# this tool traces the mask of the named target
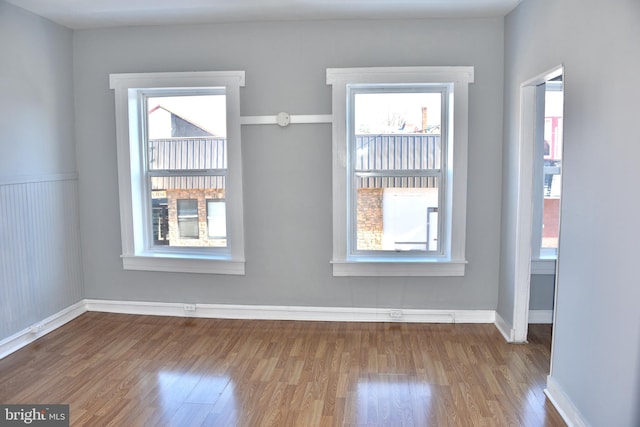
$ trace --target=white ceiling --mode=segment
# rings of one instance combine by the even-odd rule
[[[521,0],[6,0],[13,4],[73,29],[82,29],[120,26],[253,21],[351,19],[457,17],[485,17],[504,16],[518,5]]]

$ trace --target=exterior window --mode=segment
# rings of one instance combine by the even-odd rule
[[[536,106],[537,110],[536,139],[534,150],[534,174],[532,246],[532,273],[537,274],[554,274],[558,248],[560,215],[563,126],[563,84],[561,76],[539,85],[536,91]]]
[[[327,69],[327,81],[333,87],[333,273],[338,276],[393,276],[464,275],[465,258],[467,118],[468,84],[473,81],[473,67],[403,67],[394,68]]]
[[[349,85],[348,89],[352,107],[349,112],[351,125],[347,143],[350,162],[347,169],[352,187],[348,189],[355,207],[349,211],[354,229],[351,254],[364,254],[386,252],[403,252],[406,256],[424,252],[440,253],[441,242],[438,238],[440,227],[437,216],[428,215],[429,210],[437,210],[442,204],[438,185],[443,182],[446,147],[446,136],[442,138],[442,112],[446,111],[447,87],[421,86],[403,88]],[[431,235],[429,242],[427,236],[429,230]]]
[[[197,200],[186,199],[188,200],[177,200],[177,224],[180,238],[187,238],[198,239],[199,235],[198,228],[199,230],[198,215],[198,205]]]
[[[563,122],[563,98],[562,81],[546,82],[545,101],[545,112],[544,135],[545,142],[543,152],[543,196],[542,235],[540,243],[541,251],[541,258],[547,257],[556,258],[558,250],[561,188],[562,148]]]
[[[152,206],[160,206],[165,199],[169,207],[161,221],[167,223],[169,230],[168,239],[163,244],[173,247],[226,247],[226,233],[221,233],[220,239],[210,240],[204,234],[206,219],[198,210],[198,201],[203,207],[207,196],[224,197],[227,172],[226,97],[223,89],[214,89],[191,91],[150,89],[141,93],[146,112],[144,140]],[[176,207],[172,206],[177,199]]]
[[[226,235],[226,215],[225,200],[207,200],[207,223],[208,237],[212,239],[225,239]]]
[[[203,72],[187,73],[111,74],[111,86],[116,92],[116,121],[118,141],[118,159],[123,245],[123,266],[127,269],[235,274],[244,274],[244,237],[242,215],[242,182],[239,104],[239,89],[244,83],[244,72]],[[224,200],[215,208],[209,206],[210,200]],[[225,218],[235,218],[228,225]],[[216,219],[212,219],[210,213],[213,209]],[[212,223],[216,229],[211,232]]]

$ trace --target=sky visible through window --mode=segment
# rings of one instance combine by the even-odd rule
[[[427,107],[427,129],[428,133],[438,133],[441,122],[441,93],[427,93],[413,92],[411,93],[359,93],[355,95],[355,130],[357,134],[386,134],[422,132],[423,128],[422,108]]]
[[[170,111],[219,137],[226,137],[227,133],[226,126],[226,95],[198,95],[196,96],[176,96],[150,97],[148,101],[148,109],[150,113],[159,106],[160,106]]]

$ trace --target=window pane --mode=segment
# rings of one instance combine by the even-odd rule
[[[440,137],[441,131],[441,113],[442,93],[409,92],[391,93],[355,93],[354,98],[355,170],[389,170],[440,169],[441,155]]]
[[[168,201],[166,195],[166,191],[152,191],[152,223],[153,245],[169,245],[169,214]]]
[[[180,238],[198,238],[198,205],[197,200],[177,200],[177,213],[179,234]]]
[[[226,96],[223,89],[218,89],[215,94],[204,95],[152,96],[147,96],[147,125],[148,139],[160,139],[184,137],[226,137]]]
[[[544,160],[543,173],[544,179],[543,220],[543,224],[541,250],[548,249],[557,250],[558,246],[561,190],[561,181],[563,130],[563,93],[561,84],[553,82],[547,82],[545,94],[544,148]]]
[[[355,171],[380,170],[439,170],[441,162],[441,136],[433,134],[379,135],[369,135],[355,134]]]
[[[227,161],[226,138],[226,95],[215,95],[183,96],[160,96],[147,98],[147,112],[148,160],[149,170],[174,169],[225,169]]]
[[[226,97],[223,89],[216,89],[214,94],[169,96],[147,96],[147,161],[151,184],[154,245],[213,247],[227,247],[226,222],[211,234],[207,216],[208,200],[224,200],[225,182],[227,170]]]
[[[357,251],[439,251],[438,233],[440,229],[438,219],[439,198],[438,181],[441,175],[442,153],[443,148],[441,135],[443,94],[439,92],[426,92],[407,90],[394,91],[390,89],[377,91],[364,89],[353,93],[353,135],[350,140],[350,150],[357,197],[355,202],[356,212],[352,214],[356,225],[355,246]]]
[[[226,238],[226,204],[224,200],[207,200],[207,220],[208,238]]]
[[[356,207],[356,247],[358,251],[437,251],[439,247],[439,224],[438,220],[439,198],[438,179],[434,177],[360,177],[358,181]]]
[[[220,214],[216,214],[216,227],[211,235],[210,203],[221,206],[215,208],[217,212],[225,210],[225,176],[174,176],[152,177],[151,182],[152,188],[151,197],[154,244],[173,247],[186,246],[213,247],[227,247],[226,224],[226,215],[221,219]],[[198,211],[198,206],[207,207]]]

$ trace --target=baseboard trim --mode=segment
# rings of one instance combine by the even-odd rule
[[[12,353],[33,342],[39,338],[49,333],[79,316],[87,311],[85,301],[82,300],[43,320],[38,322],[23,330],[15,334],[0,341],[0,360]]]
[[[589,425],[576,407],[552,376],[548,376],[547,381],[547,386],[544,391],[545,394],[550,401],[564,420],[568,427],[586,427]]]
[[[531,324],[553,324],[553,310],[529,310],[528,323]]]
[[[501,333],[507,342],[511,343],[515,342],[515,329],[511,328],[509,324],[501,317],[499,313],[495,312],[495,326]]]
[[[37,323],[5,339],[0,342],[0,360],[88,311],[128,314],[207,318],[269,320],[371,322],[443,323],[498,323],[495,310],[441,310],[419,309],[368,308],[325,307],[237,305],[148,302],[140,301],[121,301],[90,299],[84,299]]]
[[[299,306],[226,305],[222,304],[194,304],[128,301],[94,300],[85,300],[87,311],[93,311],[129,314],[187,317],[242,319],[268,320],[329,321],[380,322],[439,323],[494,323],[496,313],[492,310],[431,310],[376,308],[313,307]],[[192,305],[195,310],[186,310],[184,305]]]

